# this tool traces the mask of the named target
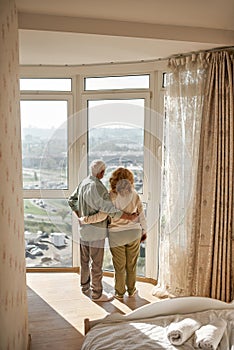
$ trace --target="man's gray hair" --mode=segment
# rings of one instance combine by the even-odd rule
[[[101,174],[101,171],[105,170],[106,166],[104,162],[101,160],[93,160],[90,165],[90,173],[94,176],[96,177],[100,172]]]

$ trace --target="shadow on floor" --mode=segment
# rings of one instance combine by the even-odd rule
[[[129,298],[126,293],[123,300],[121,301],[119,301],[129,307],[132,310],[134,310],[142,306],[150,303],[149,301],[141,297],[137,291],[136,296]],[[98,305],[104,309],[109,313],[119,312],[119,313],[123,314],[126,312],[124,312],[119,308],[114,305],[110,302],[99,302]],[[103,281],[103,289],[107,292],[113,293],[113,287],[107,283],[108,282]]]
[[[29,329],[29,333],[31,336],[31,350],[42,350],[46,349],[55,350],[62,350],[66,349],[73,350],[79,350],[83,342],[84,336],[75,328],[60,315],[46,302],[34,291],[29,287],[27,287],[28,297],[28,311]]]

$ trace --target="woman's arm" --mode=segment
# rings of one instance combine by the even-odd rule
[[[79,218],[79,222],[82,224],[91,224],[103,221],[107,218],[108,214],[104,212],[100,211],[98,213],[88,216],[86,216]]]
[[[78,216],[78,219],[81,225],[84,224],[91,224],[103,221],[107,218],[108,214],[104,212],[100,211],[98,213],[88,216],[81,217],[79,218]],[[123,219],[130,220],[132,221],[136,219],[138,215],[136,213],[130,214],[124,213],[124,211],[121,217]]]

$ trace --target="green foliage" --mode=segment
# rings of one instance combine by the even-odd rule
[[[24,202],[24,213],[26,214],[30,214],[35,215],[42,216],[46,214],[46,210],[43,208],[42,208],[34,203],[33,202],[31,199],[25,199]]]

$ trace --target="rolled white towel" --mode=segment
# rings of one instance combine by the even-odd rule
[[[217,349],[218,346],[222,338],[227,325],[226,321],[222,319],[216,319],[210,323],[203,326],[195,332],[195,347],[199,348],[200,349],[208,349],[213,350]]]
[[[201,324],[197,321],[193,319],[190,318],[186,318],[180,321],[171,323],[168,328],[167,332],[167,336],[172,345],[182,345],[185,341],[189,339],[195,331],[201,327]]]

